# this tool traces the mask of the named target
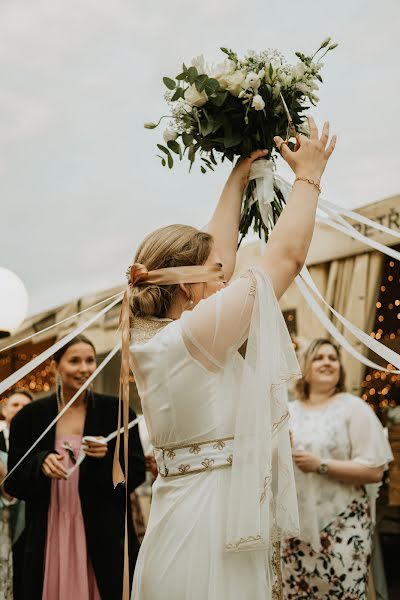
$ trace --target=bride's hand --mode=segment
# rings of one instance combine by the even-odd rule
[[[229,181],[234,182],[244,189],[247,185],[249,181],[249,174],[252,163],[256,160],[260,158],[265,158],[268,152],[267,150],[256,150],[251,153],[249,157],[245,158],[241,158],[237,163],[233,169],[229,177]]]
[[[325,122],[322,131],[321,137],[319,137],[318,129],[313,118],[309,116],[308,121],[310,133],[309,139],[303,135],[299,135],[299,149],[294,152],[290,150],[288,146],[281,137],[275,136],[274,140],[282,156],[292,169],[297,177],[307,177],[319,182],[328,161],[333,152],[336,142],[336,136],[333,136],[328,145],[329,137],[329,122]]]

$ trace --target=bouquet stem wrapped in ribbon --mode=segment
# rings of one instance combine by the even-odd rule
[[[170,108],[170,114],[162,117],[157,123],[146,123],[145,128],[155,129],[165,117],[170,120],[164,132],[164,144],[157,144],[160,159],[163,166],[173,167],[175,158],[188,158],[191,168],[196,160],[202,173],[212,170],[221,162],[247,156],[256,149],[268,149],[268,159],[261,159],[253,164],[249,184],[246,190],[240,224],[241,241],[250,228],[266,239],[284,207],[284,198],[274,179],[275,162],[277,154],[273,140],[276,135],[288,140],[289,147],[294,148],[294,141],[290,140],[293,128],[304,134],[308,133],[304,113],[319,100],[316,92],[321,81],[322,57],[337,46],[328,37],[311,56],[297,52],[298,63],[290,65],[278,51],[248,52],[244,58],[240,58],[231,50],[220,48],[226,57],[222,63],[215,65],[206,64],[203,56],[193,59],[189,68],[184,64],[181,72],[174,79],[167,77],[163,78],[167,91],[165,96]],[[292,122],[288,123],[286,105],[292,117]]]

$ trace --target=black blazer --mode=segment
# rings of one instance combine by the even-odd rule
[[[0,451],[6,452],[7,453],[6,443],[3,431],[1,431],[0,434]]]
[[[125,489],[120,484],[115,490],[112,481],[112,466],[115,443],[114,439],[109,445],[109,451],[104,459],[85,458],[80,467],[79,480],[79,492],[85,528],[88,552],[94,569],[99,590],[102,600],[116,600],[122,596],[123,550],[125,507]],[[8,493],[26,501],[25,550],[23,564],[21,600],[41,600],[42,595],[45,549],[47,534],[47,518],[50,499],[51,480],[40,471],[43,461],[55,448],[55,428],[53,427],[4,484]],[[57,414],[57,397],[53,394],[25,406],[13,419],[10,430],[8,470],[12,468]],[[90,392],[83,435],[107,435],[117,429],[118,403],[115,397]],[[145,480],[145,461],[137,427],[129,431],[129,470],[128,477],[129,491],[133,490]],[[128,508],[128,520],[131,582],[139,546],[133,527],[131,513]],[[129,421],[136,417],[130,410]],[[120,455],[123,466],[123,448]]]

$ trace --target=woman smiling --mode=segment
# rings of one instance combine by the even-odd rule
[[[114,600],[122,595],[123,542],[125,513],[125,491],[119,486],[115,490],[112,481],[113,444],[90,442],[83,446],[86,457],[79,468],[69,474],[76,461],[84,436],[105,437],[117,428],[118,403],[116,398],[88,391],[84,391],[7,481],[5,487],[13,496],[26,500],[27,515],[26,530],[26,544],[22,580],[22,600],[101,600]],[[94,345],[85,336],[79,336],[59,350],[53,357],[57,376],[56,393],[36,401],[26,407],[12,420],[10,435],[9,470],[14,466],[62,408],[79,390],[96,368],[96,355]],[[145,461],[136,428],[130,433],[129,448],[129,492],[137,487],[145,479]],[[139,544],[133,530],[132,520],[128,514],[131,578]],[[130,420],[135,417],[131,411]]]
[[[300,538],[289,540],[283,549],[283,566],[284,596],[285,600],[340,598],[365,600],[366,588],[371,550],[371,536],[373,527],[376,495],[387,465],[393,458],[381,424],[369,406],[359,398],[345,392],[344,380],[345,376],[338,348],[327,339],[317,339],[312,342],[303,356],[302,377],[295,385],[296,400],[290,404],[292,448],[299,510]]]

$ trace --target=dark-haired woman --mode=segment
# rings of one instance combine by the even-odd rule
[[[303,377],[295,385],[296,400],[290,403],[292,442],[301,535],[288,541],[283,549],[283,579],[285,600],[329,600],[335,598],[350,600],[365,600],[367,596],[368,567],[370,559],[375,500],[384,471],[393,457],[381,424],[369,406],[362,399],[345,392],[344,373],[338,348],[329,340],[317,339],[310,344],[303,356]]]
[[[113,443],[105,444],[87,443],[85,447],[86,459],[69,475],[79,453],[83,436],[105,437],[117,428],[118,403],[115,397],[84,391],[5,483],[9,493],[26,501],[26,547],[22,577],[22,600],[114,600],[121,597],[122,587],[125,492],[120,485],[114,490],[112,481]],[[13,420],[10,433],[9,470],[13,467],[59,412],[96,369],[96,356],[94,346],[87,338],[80,335],[55,354],[54,359],[57,375],[57,392],[34,402],[21,411]],[[145,463],[137,429],[130,431],[128,488],[133,491],[145,478]],[[129,510],[128,519],[130,550],[130,573],[132,578],[138,547]],[[130,420],[135,417],[131,411]]]

